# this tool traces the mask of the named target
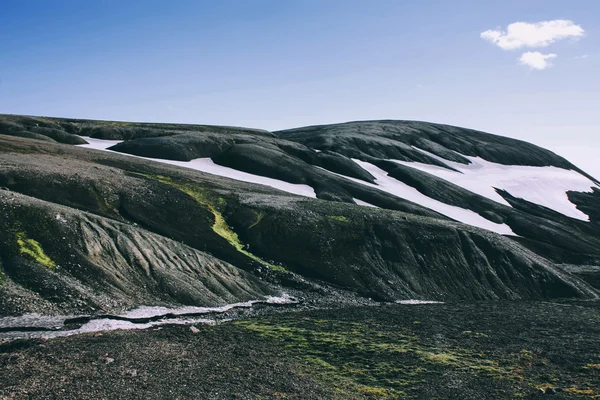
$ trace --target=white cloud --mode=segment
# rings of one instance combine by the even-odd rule
[[[582,55],[573,57],[576,59],[585,59],[589,57],[589,54],[584,54]]]
[[[519,62],[523,65],[528,65],[531,69],[542,70],[546,69],[552,66],[552,62],[548,61],[558,56],[555,54],[543,54],[539,52],[527,52],[520,55]]]
[[[541,47],[545,47],[559,40],[569,38],[577,38],[583,36],[585,31],[581,26],[575,24],[569,20],[553,20],[534,23],[518,22],[510,24],[505,31],[500,29],[496,30],[488,30],[480,34],[481,38],[490,42],[505,50],[512,50],[527,47],[532,48]]]

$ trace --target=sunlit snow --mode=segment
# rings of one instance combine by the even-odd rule
[[[430,300],[421,300],[412,299],[408,300],[397,300],[396,302],[397,304],[410,305],[430,304],[443,304],[443,302]]]
[[[365,206],[369,207],[378,208],[378,207],[374,205],[367,202],[363,201],[359,199],[354,198],[355,203],[358,205]]]
[[[490,162],[477,157],[461,155],[472,163],[467,165],[447,160],[415,147],[417,149],[443,162],[459,172],[436,166],[415,162],[392,160],[397,163],[424,171],[502,204],[509,205],[493,188],[503,189],[514,196],[548,208],[573,218],[588,221],[589,217],[576,208],[575,204],[570,202],[566,193],[567,191],[590,192],[596,184],[586,177],[575,171],[548,166],[544,167],[505,165]]]
[[[466,209],[450,205],[431,198],[423,194],[413,187],[389,176],[387,172],[370,163],[355,159],[353,160],[371,174],[376,180],[376,185],[356,179],[351,179],[356,182],[385,191],[396,196],[410,201],[438,212],[453,219],[463,223],[492,231],[497,233],[516,236],[509,226],[505,224],[498,224],[488,220],[473,211]]]
[[[291,193],[307,197],[317,198],[314,190],[311,186],[302,184],[294,184],[275,179],[252,174],[216,164],[209,158],[200,158],[189,161],[178,161],[143,157],[139,157],[146,159],[168,164],[192,169],[211,174],[246,182],[260,184]],[[86,145],[80,145],[77,147],[82,147],[110,151],[108,148],[122,141],[94,139],[87,137],[82,138],[90,143]],[[117,153],[124,155],[130,155],[123,153]]]
[[[505,190],[512,195],[549,208],[570,217],[588,221],[589,217],[579,210],[568,199],[566,191],[590,192],[594,182],[574,171],[551,167],[540,167],[505,165],[490,162],[477,157],[462,156],[472,161],[469,165],[449,161],[417,148],[428,155],[439,159],[459,172],[423,163],[392,160],[397,163],[424,171],[502,204],[509,205],[493,188],[497,188]],[[355,159],[354,161],[374,176],[377,184],[373,184],[342,175],[336,174],[345,178],[392,194],[431,209],[458,221],[502,234],[515,235],[507,224],[497,224],[470,210],[449,205],[431,198],[421,193],[416,189],[391,177],[384,171],[372,164]],[[279,180],[252,174],[215,164],[210,158],[201,158],[186,162],[142,157],[150,160],[196,170],[241,181],[266,185],[286,192],[308,197],[317,198],[314,189],[307,185],[289,183]],[[122,141],[96,139],[85,137],[89,144],[80,147],[104,150]],[[374,207],[373,205],[358,199],[354,199],[358,205]]]

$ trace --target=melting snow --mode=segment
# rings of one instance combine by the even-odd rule
[[[294,304],[298,301],[286,294],[279,296],[268,296],[263,300],[253,300],[245,302],[233,303],[218,307],[197,307],[187,306],[175,308],[161,307],[139,307],[118,316],[133,319],[154,318],[164,316],[164,318],[153,321],[138,323],[116,319],[110,317],[93,319],[76,329],[66,330],[56,330],[62,328],[66,320],[72,318],[68,316],[45,316],[37,314],[27,314],[17,317],[8,317],[0,318],[0,328],[12,328],[14,331],[0,333],[0,338],[50,338],[68,336],[84,333],[90,333],[103,331],[118,330],[144,329],[163,324],[171,324],[212,323],[216,321],[199,315],[191,316],[195,314],[222,313],[235,308],[249,308],[258,303],[278,305],[285,304]],[[48,330],[30,331],[18,331],[19,327],[23,329],[33,327]],[[180,315],[180,318],[173,318]]]
[[[297,300],[285,293],[284,293],[280,296],[267,296],[265,302],[267,304],[291,304],[297,302]]]
[[[214,163],[211,158],[200,158],[188,162],[157,159],[150,159],[152,160],[182,167],[189,168],[208,173],[241,181],[259,184],[272,187],[286,192],[308,197],[316,198],[316,194],[314,190],[311,186],[302,184],[294,184],[279,180],[243,172],[232,168],[222,166]]]
[[[588,221],[589,217],[579,210],[568,199],[566,191],[590,192],[594,182],[574,171],[551,167],[509,166],[489,162],[477,157],[462,156],[472,161],[469,165],[449,161],[417,148],[416,149],[438,159],[460,172],[451,171],[445,168],[417,162],[393,161],[429,173],[502,204],[510,205],[495,191],[494,187],[505,190],[512,195],[549,208],[570,217]],[[371,164],[355,159],[354,161],[377,178],[377,186],[358,179],[336,174],[364,185],[379,189],[429,208],[458,221],[502,234],[515,235],[506,224],[497,224],[482,217],[473,211],[449,205],[424,195],[414,188],[388,176],[386,172]],[[241,181],[265,185],[287,192],[307,197],[316,198],[315,190],[307,185],[289,183],[279,180],[252,174],[215,164],[210,158],[199,158],[188,162],[140,157],[150,160],[200,171]],[[85,137],[89,144],[80,147],[104,150],[122,141],[96,139]],[[372,204],[356,199],[358,205],[375,207]]]
[[[78,145],[76,146],[79,147],[88,148],[100,150],[106,150],[110,147],[122,142],[122,140],[109,140],[97,139],[89,137],[81,137],[88,142],[88,144]]]
[[[173,315],[200,314],[212,312],[224,312],[234,308],[250,308],[257,301],[247,301],[249,302],[235,303],[219,307],[201,307],[187,306],[175,308],[161,307],[152,307],[144,306],[129,311],[121,315],[122,317],[131,318],[150,318],[165,315]]]
[[[69,336],[77,334],[116,330],[131,330],[146,329],[155,326],[167,323],[180,325],[184,324],[201,323],[207,324],[215,322],[213,320],[204,318],[187,318],[185,319],[172,319],[164,321],[155,321],[141,324],[118,320],[106,319],[91,320],[91,321],[85,324],[78,329],[69,331],[61,331],[46,333],[42,336],[49,338],[54,337]]]
[[[367,202],[363,201],[359,199],[353,198],[354,202],[358,205],[370,207],[378,208],[378,207],[374,205]]]
[[[209,158],[198,158],[188,162],[142,157],[138,157],[146,159],[168,164],[192,169],[211,174],[246,182],[260,184],[287,192],[307,197],[317,198],[314,190],[311,186],[302,184],[294,184],[275,179],[252,174],[216,164]],[[97,139],[86,137],[82,138],[90,143],[86,145],[77,145],[80,147],[109,151],[108,148],[123,141]],[[128,155],[124,153],[117,154]]]
[[[150,318],[165,315],[178,315],[203,314],[213,312],[221,313],[234,308],[251,308],[255,303],[278,304],[292,304],[296,302],[296,300],[285,293],[281,296],[268,296],[263,300],[254,300],[243,302],[233,303],[218,307],[203,307],[187,306],[175,308],[161,307],[153,307],[143,306],[129,311],[121,315],[122,317],[131,318]]]
[[[421,170],[453,183],[470,191],[479,194],[504,205],[510,205],[493,188],[504,189],[513,196],[544,206],[572,218],[589,221],[589,217],[576,208],[575,204],[570,203],[566,191],[591,192],[595,183],[576,171],[547,166],[543,167],[504,165],[486,161],[481,158],[462,155],[472,163],[467,165],[447,160],[421,149],[414,147],[418,150],[445,163],[460,172],[451,171],[445,168],[417,162],[393,161],[400,164]]]
[[[501,234],[516,236],[509,226],[505,224],[498,224],[488,220],[473,211],[466,209],[450,205],[431,198],[423,194],[413,187],[389,176],[387,172],[370,163],[355,159],[354,161],[376,178],[376,185],[356,179],[347,178],[359,183],[385,191],[396,196],[413,202],[438,212],[460,222],[470,225],[485,229]]]
[[[430,300],[421,300],[412,299],[408,300],[397,300],[396,303],[399,304],[410,305],[429,304],[443,304],[443,302]]]

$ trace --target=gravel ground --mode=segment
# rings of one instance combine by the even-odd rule
[[[465,304],[389,305],[289,312],[245,318],[215,325],[167,326],[140,331],[117,331],[47,340],[17,340],[0,344],[0,398],[35,399],[188,399],[323,399],[400,398],[433,399],[567,398],[599,398],[600,391],[600,302],[549,303],[545,302],[486,302]]]

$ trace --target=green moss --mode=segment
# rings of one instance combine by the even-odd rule
[[[484,333],[476,332],[475,332],[468,330],[466,330],[461,333],[464,335],[466,335],[474,337],[481,338],[485,337],[486,338],[490,336]]]
[[[248,227],[247,229],[250,229],[256,226],[261,222],[264,217],[264,212],[259,212],[257,215],[255,222]]]
[[[335,390],[341,398],[356,398],[357,392],[363,398],[389,399],[404,398],[407,390],[425,379],[426,370],[405,367],[398,356],[411,357],[418,339],[405,331],[395,332],[382,332],[374,331],[364,324],[348,322],[305,319],[299,320],[292,319],[274,324],[264,320],[253,320],[240,321],[236,323],[254,332],[277,341],[299,360],[299,366],[302,372],[311,375],[318,381]]]
[[[35,151],[30,150],[26,148],[24,148],[15,147],[8,145],[0,144],[0,152],[8,152],[24,154],[28,154],[35,153]]]
[[[221,211],[227,204],[224,198],[216,195],[214,192],[199,185],[195,184],[182,183],[176,182],[170,178],[160,175],[152,175],[140,174],[142,175],[173,187],[185,193],[191,197],[199,204],[203,206],[213,214],[214,218],[214,222],[212,228],[214,232],[223,238],[239,252],[255,261],[259,262],[271,269],[279,271],[287,271],[285,268],[268,262],[253,254],[245,249],[237,234],[229,226],[222,214]]]
[[[55,263],[50,257],[46,255],[40,243],[32,239],[28,238],[24,232],[17,232],[16,235],[16,241],[19,248],[20,253],[28,256],[34,260],[38,263],[50,269],[57,267]]]
[[[108,203],[108,202],[98,189],[93,188],[92,192],[92,196],[93,195],[96,201],[96,203],[100,211],[106,214],[116,214],[117,212],[114,206]]]
[[[564,392],[576,395],[585,396],[589,396],[593,398],[594,398],[597,393],[595,390],[591,389],[581,389],[574,387],[570,387],[565,389],[564,388]]]
[[[298,319],[282,317],[275,321],[264,319],[237,321],[236,324],[275,341],[297,360],[301,372],[312,376],[321,383],[335,390],[341,398],[356,398],[356,392],[367,398],[385,399],[418,397],[417,388],[442,373],[453,371],[460,374],[483,376],[504,382],[512,387],[515,394],[525,393],[540,383],[532,379],[527,379],[525,369],[534,354],[526,349],[512,357],[497,359],[471,349],[432,342],[411,333],[407,328],[390,330],[384,325],[345,321],[304,318]]]
[[[344,216],[327,216],[328,219],[337,221],[342,222],[348,223],[350,222],[348,218]]]

